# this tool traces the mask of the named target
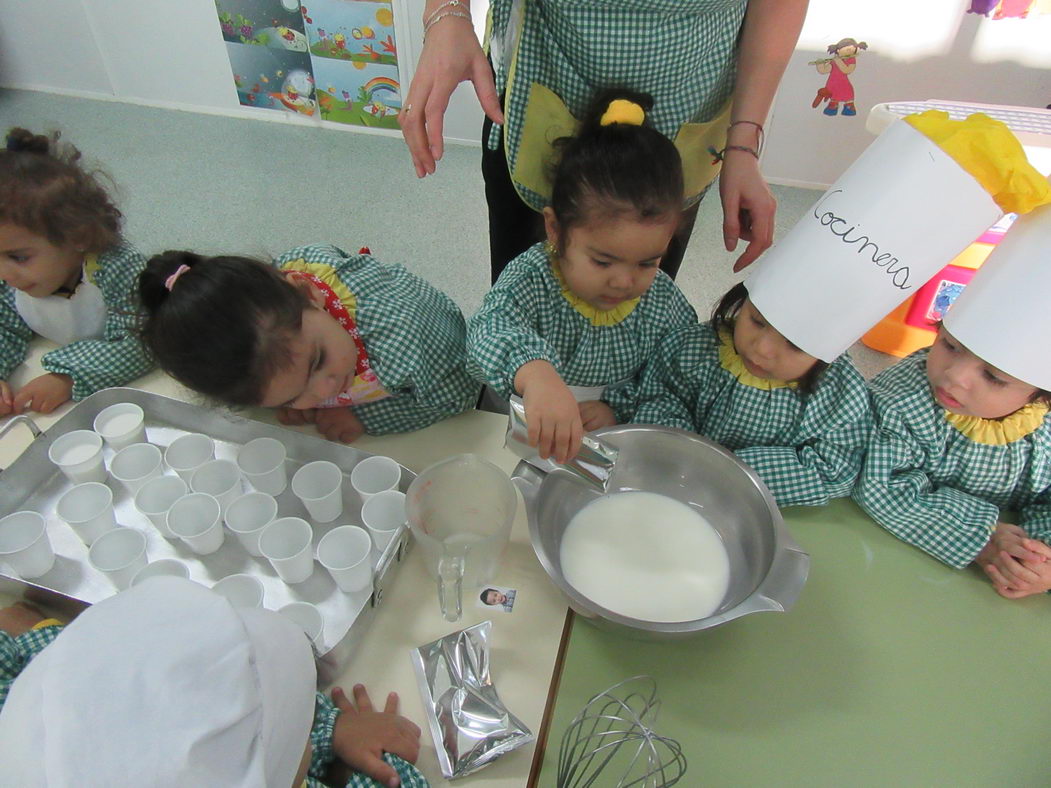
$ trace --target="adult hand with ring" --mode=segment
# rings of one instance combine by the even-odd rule
[[[411,155],[417,176],[421,178],[433,173],[444,152],[443,121],[450,96],[460,82],[471,80],[483,111],[496,123],[504,123],[491,67],[476,37],[470,20],[454,15],[440,20],[429,29],[407,96],[407,101],[397,118]]]

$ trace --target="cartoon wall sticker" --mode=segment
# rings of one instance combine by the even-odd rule
[[[334,122],[397,129],[397,114],[402,104],[397,63],[397,49],[394,37],[394,16],[392,0],[214,0],[233,71],[240,103],[244,105],[293,112]]]
[[[868,48],[866,41],[859,42],[852,38],[843,38],[839,42],[829,45],[827,49],[831,57],[818,59],[807,64],[816,67],[817,73],[827,75],[826,84],[819,88],[811,106],[816,109],[822,102],[828,102],[823,111],[824,115],[835,116],[839,111],[840,104],[843,103],[842,116],[857,116],[854,89],[849,76],[855,71],[858,52]]]
[[[994,20],[1017,18],[1018,19],[1031,18],[1051,13],[1051,2],[1047,0],[972,0],[966,13],[972,13],[988,17]]]

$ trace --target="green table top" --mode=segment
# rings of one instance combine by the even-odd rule
[[[592,695],[638,673],[654,676],[662,705],[654,730],[679,741],[690,764],[680,786],[884,786],[1051,785],[1051,757],[1046,748],[1051,719],[1049,598],[1045,595],[1014,601],[1000,598],[980,571],[952,569],[883,531],[849,501],[839,500],[826,507],[785,509],[785,520],[794,537],[811,556],[810,578],[791,612],[753,614],[681,641],[644,642],[603,631],[575,617],[537,785],[555,786],[559,743],[571,720]],[[595,784],[614,787],[618,775],[608,773]]]

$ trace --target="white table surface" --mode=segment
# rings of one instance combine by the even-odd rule
[[[442,776],[424,716],[422,702],[410,660],[410,650],[456,630],[488,619],[492,621],[491,677],[505,705],[538,736],[568,607],[538,562],[530,544],[524,508],[520,499],[508,550],[492,584],[518,589],[513,613],[476,607],[477,593],[464,589],[464,618],[454,625],[445,621],[439,611],[435,585],[426,572],[421,549],[413,549],[400,568],[354,658],[339,682],[349,691],[354,683],[365,683],[374,702],[381,705],[388,692],[396,691],[401,699],[400,711],[424,729],[418,766],[435,786],[449,783]],[[469,451],[491,461],[510,474],[519,459],[503,447],[506,417],[473,410],[415,433],[386,436],[367,436],[353,444],[364,451],[390,456],[416,473],[444,457]],[[488,788],[519,788],[526,785],[535,749],[535,742],[501,758],[457,783]],[[201,404],[203,400],[156,370],[129,386]],[[54,345],[37,340],[27,361],[16,370],[9,382],[16,388],[40,373],[39,357]],[[28,430],[14,430],[0,442],[0,468],[9,465],[32,440]],[[70,403],[47,415],[28,414],[44,430],[74,406]],[[260,409],[243,412],[246,416],[276,424],[271,412]]]

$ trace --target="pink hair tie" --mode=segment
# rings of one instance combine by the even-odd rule
[[[180,277],[186,272],[190,270],[190,266],[182,264],[166,279],[164,284],[166,289],[170,292],[178,279]]]

